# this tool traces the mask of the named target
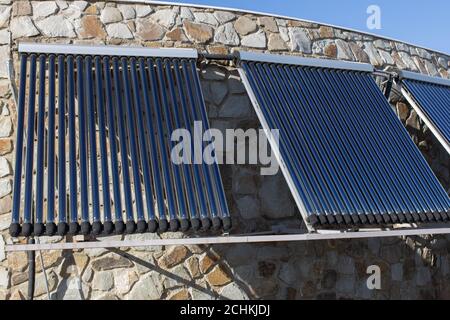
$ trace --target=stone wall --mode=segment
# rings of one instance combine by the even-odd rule
[[[68,251],[43,252],[43,258],[52,299],[167,299],[273,298],[282,299],[342,298],[357,299],[411,298],[450,299],[450,237],[415,237],[377,240],[330,241],[286,244],[224,246],[158,247],[137,250],[133,249]],[[371,63],[381,69],[392,68],[405,69],[448,78],[450,57],[405,44],[317,24],[208,9],[113,2],[61,1],[22,1],[0,0],[0,62],[12,56],[17,64],[17,45],[19,41],[136,45],[155,47],[193,47],[212,53],[228,53],[235,49],[273,52]],[[232,232],[239,233],[267,230],[276,223],[299,228],[299,215],[282,176],[261,177],[257,166],[223,166],[222,171],[229,204],[237,227]],[[16,120],[15,104],[9,87],[6,68],[2,62],[0,71],[0,299],[24,299],[27,287],[27,255],[20,253],[4,255],[3,244],[20,241],[7,236],[7,228],[10,223],[14,127]],[[211,63],[202,65],[200,70],[210,119],[214,128],[258,128],[259,124],[236,70],[229,66]],[[444,186],[450,189],[449,156],[407,104],[394,94],[393,105]],[[378,264],[382,271],[382,290],[367,290],[367,267]],[[38,254],[36,296],[42,299],[47,298],[43,272]],[[154,239],[160,236],[148,234],[127,236],[134,239]],[[41,242],[62,240],[42,237]],[[164,237],[183,236],[171,234]]]

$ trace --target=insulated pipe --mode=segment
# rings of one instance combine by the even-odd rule
[[[163,193],[163,188],[161,174],[159,167],[158,148],[156,138],[154,134],[155,130],[152,116],[153,112],[152,110],[155,106],[155,104],[151,105],[149,94],[149,91],[153,91],[149,86],[148,74],[144,58],[140,58],[139,63],[141,86],[143,89],[144,107],[146,123],[148,128],[149,136],[150,149],[151,161],[152,175],[154,179],[154,184],[156,195],[156,200],[158,209],[159,221],[159,225],[157,226],[162,233],[168,230],[168,224],[165,212],[165,205]],[[152,228],[153,226],[149,224],[149,232],[156,232],[157,230]]]
[[[125,116],[124,112],[121,80],[119,65],[119,59],[114,56],[113,61],[114,89],[117,113],[117,119],[119,131],[120,152],[121,160],[121,164],[125,202],[126,216],[127,220],[126,225],[126,233],[132,234],[136,229],[136,225],[134,220],[132,199],[131,192],[131,183],[129,171],[126,131],[124,121]],[[122,72],[126,72],[126,70],[122,70]]]
[[[106,132],[105,112],[104,91],[102,68],[102,63],[101,58],[97,56],[95,59],[95,69],[96,91],[97,112],[100,141],[101,172],[102,178],[102,182],[104,219],[103,230],[106,235],[110,235],[114,230],[114,226],[112,222],[111,209],[110,182],[108,168],[108,154]],[[94,234],[99,233],[98,228],[93,225],[93,230]]]
[[[222,221],[219,219],[213,219],[213,228],[218,229],[222,226],[222,222],[225,231],[229,231],[231,229],[232,225],[226,197],[223,187],[223,183],[221,175],[217,161],[215,147],[213,153],[214,160],[214,164],[210,166],[213,173],[212,178],[216,187],[217,195],[221,212]],[[191,68],[192,76],[194,80],[194,86],[197,93],[197,100],[199,104],[200,114],[206,130],[208,134],[207,135],[207,139],[212,143],[213,143],[212,139],[209,133],[210,127],[203,95],[199,79],[194,60],[191,60]]]
[[[192,228],[197,232],[200,228],[200,221],[198,218],[197,208],[198,209],[202,220],[208,219],[208,211],[205,194],[202,189],[202,183],[200,175],[199,165],[194,162],[191,166],[186,165],[186,184],[189,186],[193,186],[193,190],[188,193],[189,204],[191,212],[191,220]],[[179,94],[181,102],[181,110],[175,110],[176,119],[178,127],[182,128],[182,122],[184,122],[185,129],[189,131],[191,137],[193,136],[192,131],[192,126],[188,111],[186,94],[185,89],[185,85],[182,78],[179,63],[175,58],[174,63],[174,70]],[[194,153],[194,147],[191,140],[191,159],[184,159],[186,160],[193,161],[192,157]],[[182,113],[183,121],[179,118]],[[186,71],[182,69],[184,73]]]
[[[158,94],[160,86],[164,86],[162,83],[158,84],[157,80],[157,76],[153,60],[149,58],[147,61],[150,74],[150,80],[152,91],[154,110],[156,115],[157,131],[157,135],[159,139],[159,148],[161,160],[161,164],[163,171],[163,175],[170,220],[170,228],[173,233],[179,230],[179,222],[177,216],[172,184],[172,180],[168,163],[168,147],[163,126],[163,119],[161,110],[162,108],[160,98]],[[166,88],[162,88],[163,92]]]
[[[133,176],[135,199],[138,220],[137,223],[137,230],[140,234],[146,231],[147,227],[143,205],[141,181],[139,166],[138,151],[137,149],[136,136],[134,113],[132,102],[129,72],[129,66],[128,68],[127,58],[121,58],[122,72],[126,110],[125,116],[128,130],[128,140],[130,149],[131,163]],[[131,227],[127,226],[127,233],[133,233],[136,229],[134,223]]]
[[[85,86],[84,77],[83,77],[85,62],[82,56],[76,57],[77,73],[77,89],[78,111],[79,146],[80,177],[81,193],[81,203],[80,207],[81,211],[81,234],[86,235],[90,234],[91,228],[89,214],[88,178],[88,170],[87,159],[88,155],[87,150],[87,137],[85,101],[86,101]]]
[[[68,56],[67,59],[68,72],[67,76],[68,116],[69,151],[69,177],[70,209],[70,219],[69,232],[72,236],[78,234],[80,227],[78,221],[78,203],[77,172],[76,135],[75,83],[74,58],[73,56]],[[65,171],[66,167],[65,158],[61,158],[64,153],[65,143],[65,139],[61,139],[61,134],[59,139],[61,155],[60,153],[60,167],[62,169],[60,179],[65,179]],[[65,132],[61,129],[65,128],[65,117],[60,112],[60,133],[63,133],[62,137],[65,137]],[[61,94],[65,95],[64,90]],[[65,191],[65,184],[64,186],[64,193]]]
[[[46,107],[45,102],[46,98],[45,94],[46,78],[46,55],[39,55],[39,89],[38,104],[37,127],[37,152],[36,175],[36,189],[35,210],[34,233],[37,237],[43,235],[45,231],[45,226],[43,222],[44,188],[44,154],[45,148],[44,144],[45,132],[45,119]]]
[[[31,301],[34,300],[35,289],[36,271],[35,257],[36,253],[35,251],[30,251],[27,253],[28,261],[28,287],[27,300]],[[29,238],[27,242],[28,245],[33,245],[35,244],[35,240],[33,238]]]
[[[97,151],[96,124],[95,117],[96,115],[95,108],[94,85],[92,77],[93,69],[91,56],[87,56],[85,59],[85,71],[87,95],[87,111],[88,127],[89,149],[90,170],[91,178],[91,192],[92,202],[93,218],[92,231],[94,235],[100,235],[103,230],[103,226],[101,221],[99,193],[99,183]]]
[[[134,98],[134,112],[137,125],[141,165],[146,194],[146,205],[149,218],[148,229],[151,232],[155,232],[157,229],[153,198],[153,187],[150,174],[151,164],[149,160],[143,118],[143,114],[142,110],[143,106],[139,88],[139,83],[137,73],[136,58],[131,58],[130,63],[132,86],[134,90],[133,94]],[[137,226],[139,234],[147,231],[147,225],[145,221],[141,221],[139,226],[139,221]]]
[[[9,230],[12,237],[17,237],[21,234],[20,217],[21,193],[23,158],[24,134],[25,106],[26,94],[27,66],[28,57],[24,54],[20,55],[20,82],[17,113],[17,129],[16,146],[14,186],[12,216],[12,223]]]
[[[66,211],[67,211],[66,204],[67,200],[66,196],[66,153],[65,148],[66,140],[65,142],[66,134],[66,86],[65,57],[61,55],[58,58],[58,222],[57,231],[58,235],[62,236],[66,235],[68,229]]]
[[[179,166],[173,165],[176,171],[175,178],[180,181],[177,181],[178,192],[183,196],[182,200],[186,214],[181,222],[181,229],[184,233],[189,227],[189,219],[187,215],[186,199],[187,197],[188,204],[190,211],[191,223],[194,231],[198,231],[200,227],[200,222],[198,218],[197,210],[195,202],[194,192],[190,192],[189,188],[193,187],[192,179],[189,166],[185,163]],[[178,64],[175,64],[175,61],[171,63],[167,58],[164,62],[168,84],[171,100],[172,110],[166,110],[166,113],[170,114],[174,114],[175,122],[175,129],[182,129],[180,113],[177,109],[179,103],[177,99],[175,84],[173,76],[172,63],[174,67],[174,70],[179,68]],[[183,93],[179,93],[180,100],[184,99]],[[178,89],[181,89],[182,83],[177,83]],[[171,130],[170,128],[171,133],[173,129],[173,124],[170,124]],[[186,190],[186,197],[184,194],[183,189]]]
[[[55,111],[56,113],[55,106],[55,55],[49,55],[49,65],[48,69],[49,77],[48,111],[48,141],[47,160],[48,164],[47,169],[48,173],[47,208],[46,233],[48,236],[52,236],[56,233],[55,216]]]
[[[25,185],[24,223],[22,229],[22,235],[25,237],[30,237],[33,231],[32,219],[33,213],[33,176],[34,140],[35,118],[36,81],[36,55],[32,54],[30,58],[29,94],[27,128],[26,158]]]
[[[116,117],[114,111],[114,98],[112,90],[111,69],[110,61],[109,57],[104,57],[103,61],[105,84],[106,91],[105,98],[106,98],[108,130],[110,150],[110,156],[111,168],[113,183],[115,218],[114,230],[118,234],[122,234],[125,230],[122,213],[122,205],[120,185],[119,165],[118,158],[117,143],[115,126],[116,128]],[[106,231],[106,224],[105,229]]]

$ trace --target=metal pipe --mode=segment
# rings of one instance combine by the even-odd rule
[[[69,168],[70,218],[70,222],[69,233],[72,235],[78,234],[79,230],[78,217],[78,208],[77,166],[78,168],[76,149],[76,127],[75,92],[75,81],[74,58],[73,56],[67,56],[67,66],[68,70],[67,77],[68,130],[69,138]],[[60,169],[62,169],[60,179],[64,179],[64,185],[61,186],[60,192],[64,192],[64,199],[65,197],[65,172],[66,168],[65,157],[65,131],[63,130],[65,127],[65,123],[64,104],[62,109],[59,114],[60,118],[60,134],[59,138],[60,148]],[[63,90],[60,94],[59,99],[64,98],[65,93]],[[61,212],[65,212],[66,208],[60,207]],[[59,56],[63,59],[64,59],[64,56]]]
[[[13,198],[12,219],[12,223],[10,227],[10,233],[12,237],[18,237],[21,231],[20,221],[21,192],[23,161],[24,130],[25,114],[26,86],[27,74],[27,63],[28,57],[24,53],[20,57],[20,84],[17,111],[17,127],[15,164],[15,169]]]
[[[28,251],[27,255],[28,259],[28,285],[27,300],[34,300],[35,289],[36,271],[35,256],[35,252],[34,250],[32,251]],[[29,238],[27,242],[27,244],[31,246],[36,244],[33,238]]]
[[[48,236],[52,236],[56,233],[55,216],[55,137],[55,112],[56,114],[55,105],[55,79],[56,75],[55,71],[55,55],[49,55],[49,65],[48,69],[49,79],[48,108],[48,131],[47,168],[48,175],[47,180],[48,185],[47,196],[47,210],[46,229],[46,233]]]

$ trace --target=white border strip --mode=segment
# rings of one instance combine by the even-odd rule
[[[432,52],[449,57],[449,53],[447,53],[411,43],[385,36],[373,33],[362,31],[348,27],[346,27],[310,20],[305,19],[301,19],[297,17],[287,16],[276,14],[264,12],[255,11],[244,9],[226,7],[202,5],[191,3],[164,1],[142,0],[122,0],[119,2],[134,3],[142,3],[152,5],[157,5],[174,6],[195,8],[206,9],[221,10],[225,11],[243,13],[251,14],[263,16],[268,16],[273,17],[279,19],[283,19],[297,21],[327,26],[343,30],[370,36],[380,39],[392,41],[423,49]]]
[[[243,51],[239,51],[238,54],[240,61],[249,61],[269,63],[285,64],[315,67],[334,69],[339,69],[356,71],[369,72],[374,72],[374,67],[370,64],[350,62],[326,59],[307,58],[289,55],[280,55],[270,54],[256,53]]]
[[[424,113],[422,109],[411,94],[407,91],[403,85],[402,84],[401,91],[402,93],[408,102],[417,113],[418,115],[430,129],[431,131],[445,149],[450,155],[450,145],[449,143],[441,133],[441,132],[435,125],[432,120],[428,118],[428,116]]]
[[[311,232],[315,230],[308,221],[308,213],[297,189],[295,186],[295,184],[290,172],[287,167],[279,149],[279,146],[272,135],[268,134],[267,136],[271,147],[280,166],[283,174],[285,178],[304,221],[308,230]],[[251,86],[245,72],[242,68],[238,68],[239,74],[248,94],[263,128],[267,132],[271,132],[270,126],[268,124],[264,116],[260,106]]]
[[[25,245],[5,245],[5,252],[13,252],[36,251],[43,250],[47,251],[56,250],[76,250],[81,249],[112,248],[138,248],[158,246],[198,245],[249,244],[287,242],[316,241],[333,240],[342,240],[395,237],[433,235],[445,235],[450,234],[450,228],[436,228],[434,229],[408,229],[398,230],[376,231],[346,232],[304,234],[286,235],[254,236],[227,236],[211,238],[196,238],[174,239],[138,240],[126,240],[120,241],[107,240],[94,242],[62,243]]]
[[[78,45],[52,44],[28,43],[20,43],[18,51],[22,53],[51,54],[61,54],[84,55],[118,56],[150,57],[181,58],[191,58],[196,59],[198,58],[198,54],[197,50],[193,49],[155,48],[136,47],[124,46]]]
[[[439,85],[450,86],[450,80],[448,79],[441,78],[437,77],[433,77],[425,75],[418,73],[406,71],[401,71],[399,75],[400,79],[407,79],[425,82]]]

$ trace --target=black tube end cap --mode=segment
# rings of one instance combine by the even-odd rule
[[[147,228],[147,223],[144,221],[138,221],[137,226],[137,233],[142,234],[146,232],[148,227]]]
[[[34,226],[34,235],[39,237],[40,236],[44,235],[45,233],[45,225],[42,223],[35,223]]]
[[[220,230],[222,226],[222,222],[220,218],[218,217],[214,217],[212,220],[213,230],[216,231]]]
[[[180,223],[181,225],[180,229],[182,232],[186,232],[190,229],[190,225],[189,220],[185,219],[182,219]]]
[[[196,232],[200,230],[201,226],[201,221],[197,218],[195,218],[191,220],[191,226],[193,230],[194,231]]]
[[[74,222],[72,222],[71,224],[70,222],[68,234],[74,236],[78,234],[80,230],[80,227],[78,223]]]
[[[202,229],[205,231],[209,230],[211,227],[211,220],[208,218],[204,218],[201,220],[202,224]]]
[[[55,235],[57,231],[57,227],[55,223],[51,222],[53,223],[47,223],[46,226],[46,235],[51,237]]]
[[[129,234],[134,234],[136,230],[136,223],[133,221],[128,221],[126,224],[126,233]]]
[[[116,235],[120,235],[124,234],[125,230],[125,225],[123,221],[118,221],[116,222],[115,223],[115,231]]]
[[[231,231],[232,227],[232,219],[229,217],[225,217],[225,219],[224,217],[222,221],[223,223],[223,227],[224,231],[229,232],[227,231]]]
[[[148,232],[152,233],[156,233],[156,232],[158,229],[158,224],[156,220],[151,220],[150,222],[149,220],[148,227]]]
[[[103,232],[105,235],[109,235],[113,234],[114,230],[114,224],[110,221],[106,221],[104,224],[103,228]]]
[[[69,229],[69,228],[66,222],[60,222],[58,225],[57,230],[57,234],[60,236],[65,236],[67,233]]]
[[[11,237],[16,238],[20,236],[21,232],[21,228],[20,224],[16,223],[12,223],[14,224],[11,224],[9,230]]]
[[[33,225],[30,223],[24,223],[22,227],[22,236],[25,237],[30,237],[32,235],[33,231]]]
[[[91,224],[88,222],[82,222],[81,227],[81,233],[82,235],[87,236],[91,233]]]
[[[173,232],[177,232],[179,230],[180,226],[180,224],[178,220],[174,219],[170,221],[170,231]]]
[[[92,226],[92,231],[93,235],[97,236],[101,234],[103,230],[103,226],[101,222],[94,222]]]
[[[168,231],[169,227],[168,221],[166,220],[160,220],[159,225],[159,232],[163,233]]]

